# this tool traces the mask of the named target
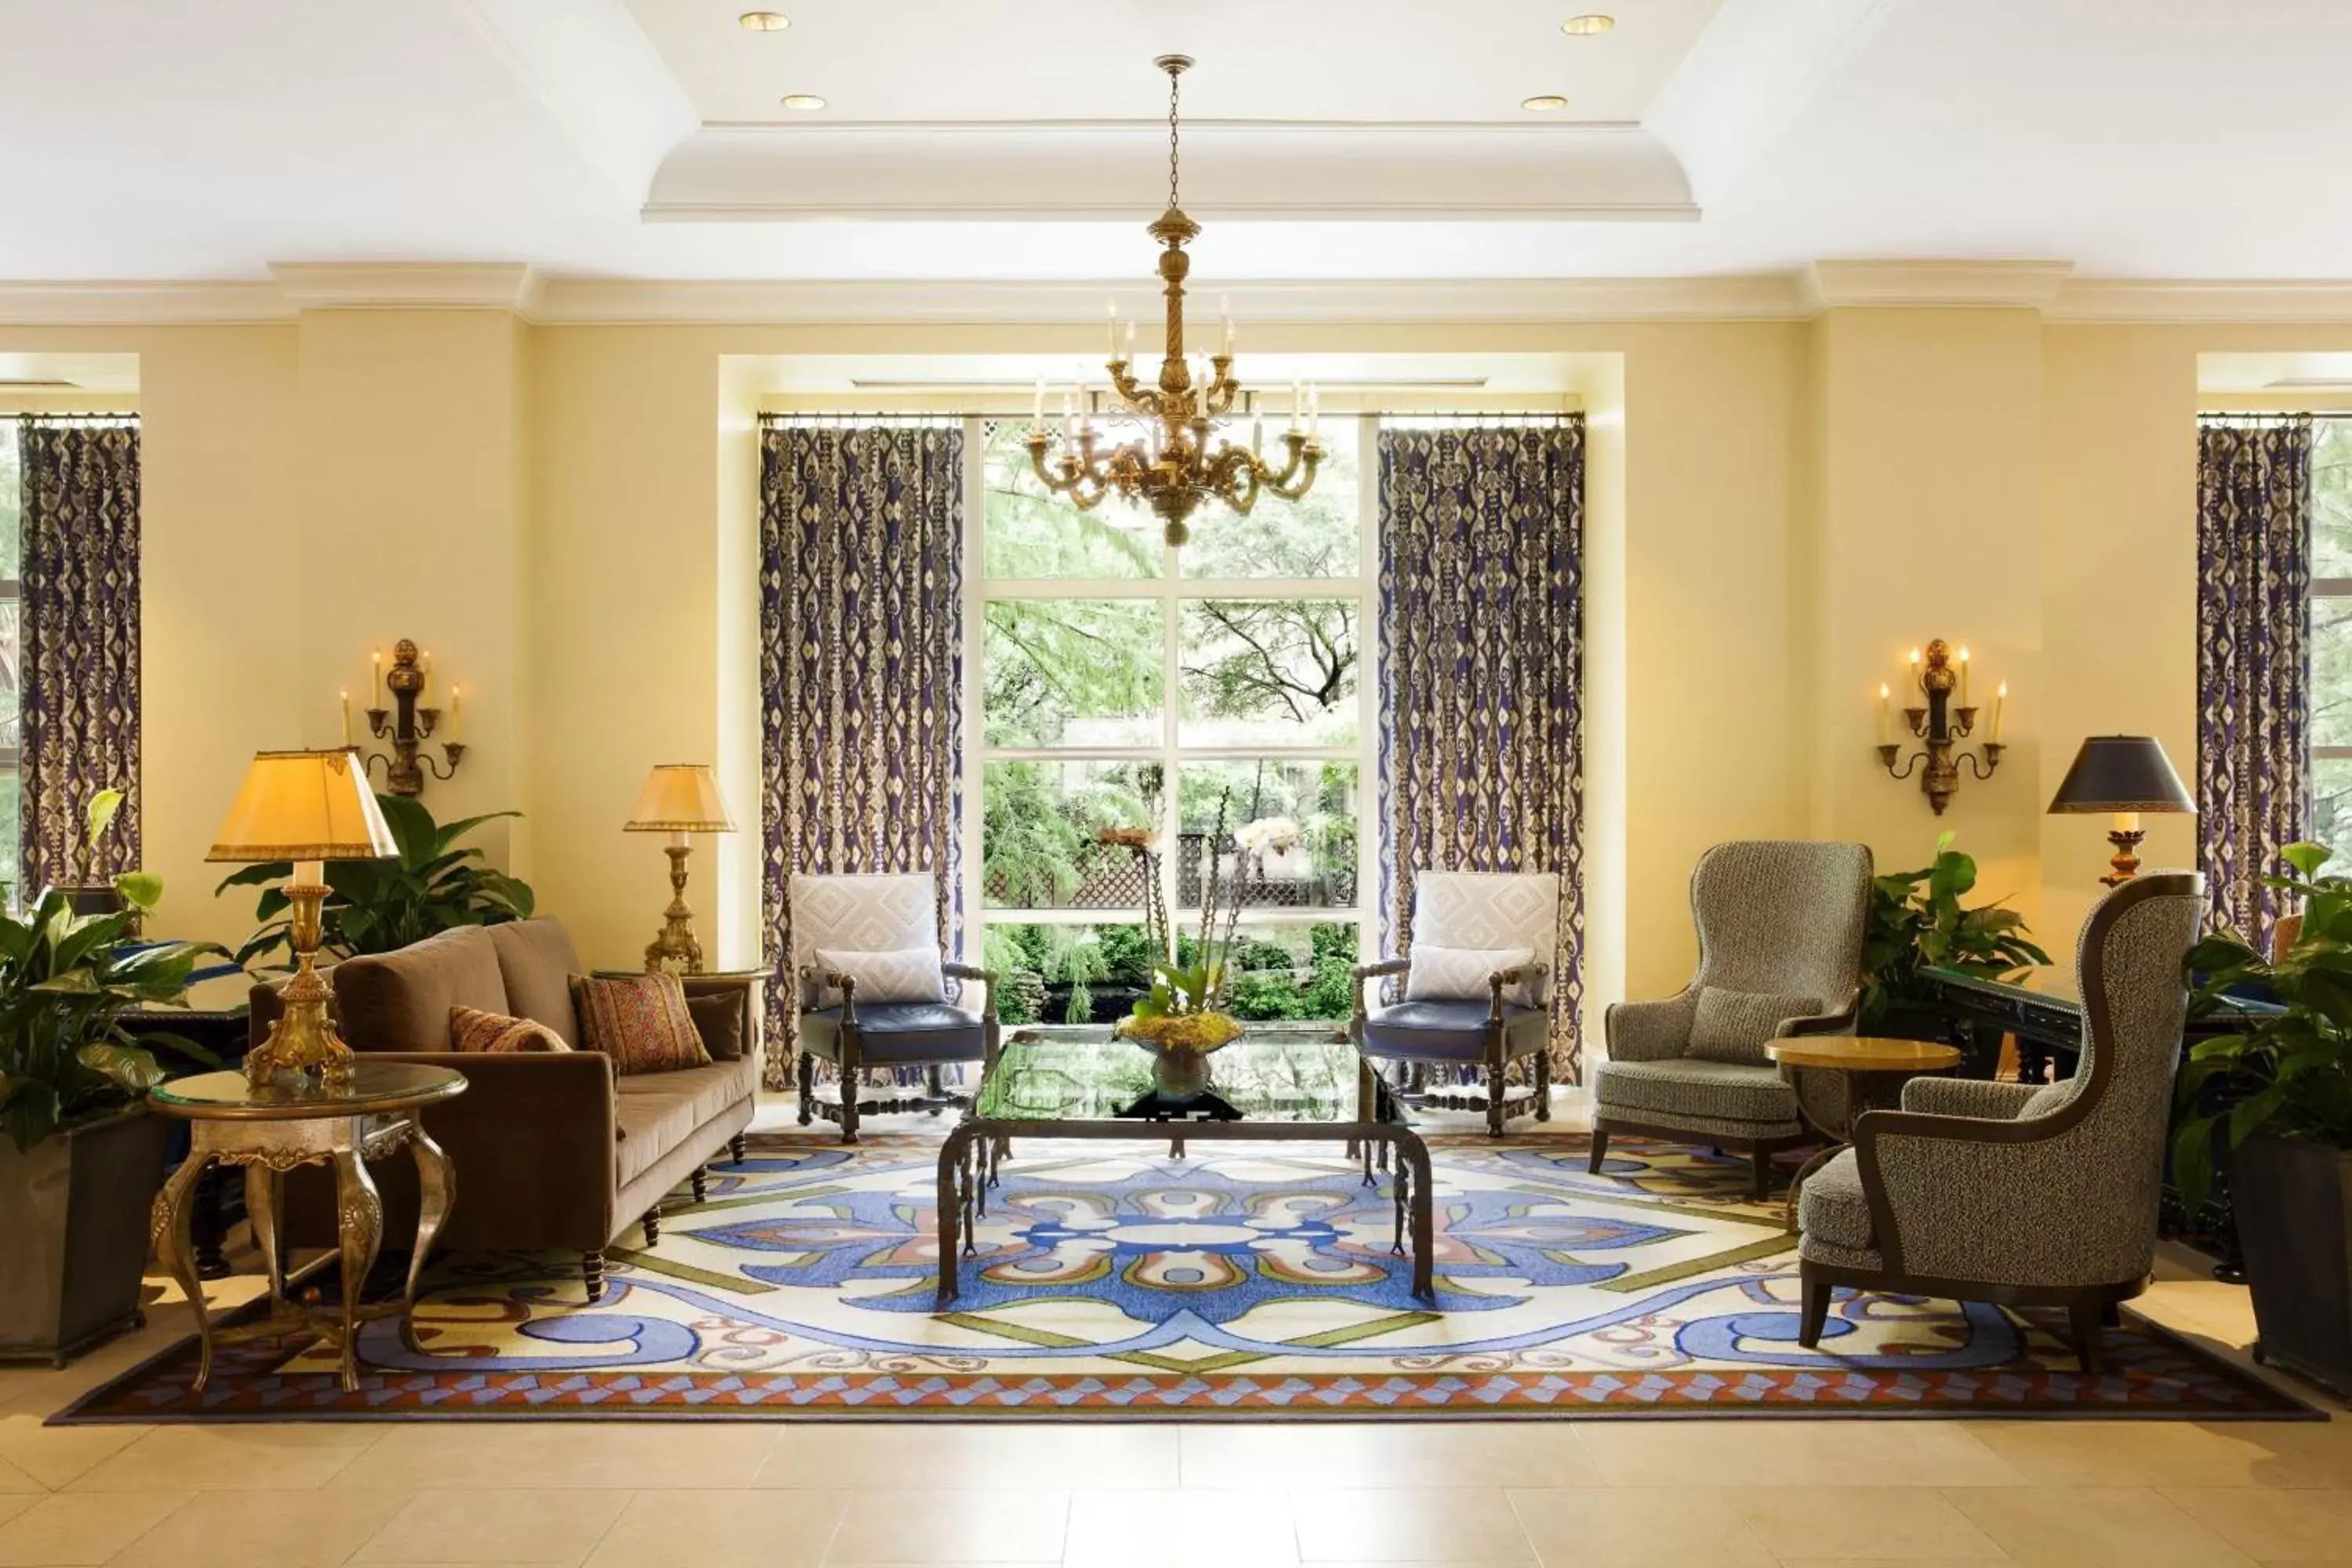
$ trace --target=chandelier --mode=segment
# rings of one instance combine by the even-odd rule
[[[1168,544],[1180,547],[1191,537],[1187,521],[1206,499],[1219,499],[1238,513],[1248,513],[1263,492],[1295,500],[1308,492],[1324,453],[1318,440],[1311,391],[1304,401],[1294,387],[1290,426],[1280,438],[1286,452],[1278,467],[1261,455],[1262,433],[1245,448],[1224,438],[1215,426],[1243,395],[1232,373],[1234,337],[1230,316],[1224,320],[1222,352],[1207,357],[1206,374],[1198,376],[1185,351],[1184,282],[1192,262],[1183,248],[1202,229],[1179,205],[1179,78],[1193,62],[1189,57],[1169,54],[1153,62],[1169,76],[1170,206],[1147,230],[1163,247],[1157,269],[1165,286],[1165,343],[1155,388],[1141,386],[1130,372],[1135,327],[1129,321],[1123,352],[1114,304],[1108,374],[1126,414],[1143,426],[1140,437],[1106,449],[1098,449],[1095,429],[1065,402],[1061,450],[1049,460],[1042,383],[1027,444],[1035,473],[1051,492],[1067,496],[1080,510],[1091,510],[1112,494],[1145,504],[1160,519]],[[1307,428],[1299,425],[1302,401],[1309,413]]]

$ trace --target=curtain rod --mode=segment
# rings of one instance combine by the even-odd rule
[[[883,413],[793,411],[761,411],[757,417],[762,425],[847,425],[873,423],[906,425],[919,427],[942,426],[971,417],[1028,423],[1027,416],[1013,410],[934,411]],[[1363,410],[1353,413],[1332,411],[1328,416],[1336,421],[1366,416],[1401,420],[1491,420],[1527,424],[1581,420],[1586,416],[1583,410]],[[1092,410],[1090,417],[1144,417],[1126,410]],[[1057,427],[1059,416],[1050,412],[1045,425]],[[1239,424],[1240,416],[1228,414],[1222,423]]]
[[[137,425],[141,420],[137,412],[110,412],[21,411],[5,416],[22,423],[54,423],[95,422]]]

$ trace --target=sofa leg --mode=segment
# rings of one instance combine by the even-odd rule
[[[1588,1174],[1601,1174],[1609,1142],[1609,1132],[1605,1124],[1596,1121],[1591,1128],[1590,1154],[1588,1163]]]
[[[693,1201],[698,1205],[708,1202],[707,1178],[707,1167],[697,1166],[690,1175],[690,1185]]]
[[[605,1258],[602,1249],[591,1249],[583,1252],[582,1256],[586,1300],[592,1304],[601,1300],[605,1291]]]
[[[729,1147],[732,1163],[739,1165],[745,1163],[748,1158],[746,1134],[739,1133],[730,1139]]]
[[[659,1239],[660,1208],[656,1205],[646,1211],[641,1222],[646,1243],[648,1247],[657,1246]]]
[[[1816,1349],[1824,1329],[1832,1289],[1828,1281],[1801,1274],[1801,1317],[1799,1344],[1807,1349]]]
[[[2077,1352],[2081,1371],[2087,1376],[2098,1376],[2105,1371],[2101,1338],[2105,1303],[2097,1300],[2083,1299],[2071,1303],[2068,1310],[2070,1334]]]
[[[1759,1202],[1768,1197],[1770,1190],[1771,1164],[1770,1152],[1766,1147],[1759,1146],[1750,1151],[1751,1178],[1751,1196]]]

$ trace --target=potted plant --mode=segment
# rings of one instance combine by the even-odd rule
[[[2352,1398],[2352,877],[2321,874],[2332,854],[2325,846],[2301,842],[2283,851],[2295,876],[2265,879],[2269,887],[2300,895],[2305,902],[2301,935],[2273,961],[2234,932],[2208,936],[2188,954],[2194,1019],[2230,1014],[2232,1028],[2192,1046],[2179,1078],[2172,1171],[2188,1213],[2198,1212],[2221,1171],[2226,1173],[2257,1323],[2260,1356]],[[2235,995],[2258,987],[2273,1005],[2257,1010],[2235,1005]]]
[[[408,797],[379,794],[378,801],[399,849],[396,859],[325,863],[324,875],[331,892],[321,910],[322,947],[338,958],[392,952],[456,926],[493,924],[530,918],[536,905],[530,885],[485,865],[479,847],[458,847],[458,840],[486,822],[521,815],[516,811],[491,813],[440,826],[420,802]],[[247,866],[224,879],[215,893],[235,886],[264,885],[256,908],[259,927],[236,954],[238,963],[290,969],[289,901],[282,887],[293,869],[287,861]]]
[[[99,844],[111,829],[127,798],[123,791],[110,788],[97,791],[86,805],[81,828],[73,846],[66,878],[56,884],[74,913],[86,915],[109,913],[127,907],[113,881],[97,875],[95,869]]]
[[[1921,869],[1882,874],[1874,878],[1864,954],[1864,981],[1859,1009],[1859,1027],[1865,1034],[1937,1040],[1944,1032],[1928,969],[1946,968],[1989,979],[2008,979],[2031,966],[2049,964],[2049,955],[2029,938],[2022,916],[1997,902],[1964,910],[1959,900],[1976,886],[1977,868],[1972,857],[1950,848],[1955,835],[1948,830],[1937,838],[1934,861]]]
[[[165,1077],[152,1047],[175,1048],[209,1063],[209,1054],[177,1036],[126,1028],[125,1015],[138,1008],[184,1005],[184,989],[199,957],[223,951],[206,944],[136,942],[133,927],[162,896],[159,879],[130,872],[113,879],[123,907],[98,915],[76,914],[66,889],[50,888],[22,919],[0,915],[0,1230],[7,1266],[0,1268],[0,1357],[45,1357],[58,1363],[137,1322],[141,1280],[149,1248],[148,1211],[162,1183],[170,1123],[146,1111],[139,1098]]]
[[[1228,957],[1234,947],[1241,900],[1234,897],[1230,907],[1220,907],[1227,891],[1217,857],[1212,857],[1202,897],[1200,934],[1188,944],[1180,941],[1164,899],[1158,852],[1147,846],[1135,850],[1144,862],[1146,934],[1152,954],[1150,991],[1137,999],[1131,1014],[1117,1025],[1114,1034],[1152,1051],[1155,1092],[1129,1110],[1133,1114],[1202,1110],[1226,1120],[1240,1114],[1211,1091],[1210,1056],[1242,1034],[1242,1026],[1226,1009]],[[1212,845],[1224,840],[1228,798],[1221,801]]]

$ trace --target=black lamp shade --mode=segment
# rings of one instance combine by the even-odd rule
[[[2194,814],[2195,804],[2156,739],[2149,736],[2110,735],[2087,737],[2047,809],[2052,814],[2086,814],[2132,812]]]

